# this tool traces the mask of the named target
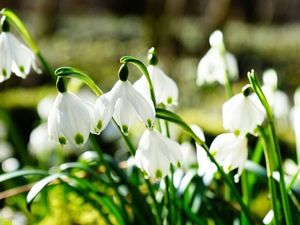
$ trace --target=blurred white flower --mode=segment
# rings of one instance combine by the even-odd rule
[[[265,96],[273,111],[274,116],[279,119],[282,119],[286,120],[287,119],[290,107],[288,95],[277,89],[277,74],[275,70],[273,69],[269,69],[263,72],[263,84],[262,89]],[[251,98],[257,102],[264,111],[264,109],[262,103],[261,103],[256,94],[252,93]]]
[[[189,142],[184,142],[179,146],[181,147],[182,157],[182,163],[181,165],[182,169],[186,171],[190,169],[191,167],[192,166],[197,163],[197,158],[196,151],[193,145]]]
[[[19,159],[17,159],[13,157],[9,158],[3,161],[1,165],[3,172],[7,173],[10,172],[17,170],[20,166],[20,164],[18,160]]]
[[[8,207],[5,207],[0,210],[0,222],[2,222],[2,219],[11,221],[6,223],[5,222],[7,221],[3,221],[4,224],[21,225],[26,225],[27,223],[27,219],[25,215],[22,212],[18,211],[13,211],[13,209]]]
[[[237,136],[232,133],[223,133],[225,134],[218,135],[213,141],[210,147],[210,151],[220,165],[223,166],[225,172],[228,172],[237,168],[239,170],[234,177],[235,182],[239,182],[239,178],[242,173],[248,154],[247,145],[247,141],[246,137],[242,136]]]
[[[39,115],[41,119],[46,120],[47,120],[48,117],[51,110],[53,104],[55,100],[55,96],[51,95],[49,96],[48,96],[42,99],[38,104],[37,109],[38,115]]]
[[[222,109],[223,125],[224,129],[226,129],[237,134],[245,135],[248,133],[254,134],[255,128],[263,123],[265,116],[265,111],[263,111],[258,103],[248,96],[241,93],[234,96],[224,103]]]
[[[13,148],[9,142],[4,141],[0,141],[0,162],[1,162],[10,157],[13,155]]]
[[[128,80],[124,81],[118,80],[110,92],[107,93],[107,98],[111,105],[114,106],[113,115],[116,122],[120,127],[123,133],[127,134],[129,130],[132,126],[134,122],[138,119],[142,120],[146,125],[146,126],[151,127],[155,119],[155,110],[153,104],[145,98],[138,92],[133,88],[132,84]],[[108,109],[107,114],[112,113]],[[106,100],[101,101],[106,103]]]
[[[170,164],[177,166],[182,162],[182,153],[179,144],[154,130],[146,129],[141,138],[135,156],[136,165],[150,177],[156,179],[160,179],[166,176],[169,172]]]
[[[198,175],[201,176],[205,185],[209,185],[212,181],[217,170],[217,168],[213,162],[211,162],[211,161],[203,147],[196,143],[197,156],[198,168]],[[205,141],[205,138],[203,130],[198,126],[196,125],[191,125],[191,127],[194,133],[203,141]]]
[[[294,128],[295,134],[296,143],[297,155],[297,159],[299,164],[300,162],[300,87],[298,87],[294,94],[294,104],[295,104],[290,113],[291,120],[292,124],[292,127]]]
[[[58,142],[61,144],[71,143],[72,144],[78,146],[82,145],[87,142],[89,135],[91,127],[91,122],[90,113],[87,105],[83,103],[81,99],[77,96],[69,92],[58,93],[49,115],[48,122],[48,133],[51,140]]]
[[[42,158],[44,159],[49,157],[52,151],[53,152],[57,146],[54,142],[50,141],[48,135],[47,123],[42,123],[31,132],[29,139],[28,150],[29,148],[30,153],[38,158]]]
[[[197,78],[196,83],[200,86],[206,83],[210,83],[217,82],[223,85],[226,83],[226,74],[228,71],[228,75],[231,80],[234,80],[238,78],[238,68],[237,61],[233,54],[225,50],[223,39],[223,35],[220,31],[216,31],[211,34],[210,39],[210,43],[211,47],[208,51],[203,57],[200,61],[197,68]]]
[[[0,82],[1,82],[11,77],[11,72],[14,72],[18,76],[24,78],[29,74],[31,67],[38,73],[42,72],[38,68],[35,61],[35,56],[32,51],[18,40],[14,35],[9,32],[2,32],[0,35],[0,50],[1,54],[0,59]]]
[[[150,76],[153,86],[155,94],[156,102],[157,104],[161,104],[161,103],[167,106],[177,105],[178,103],[178,88],[176,83],[168,76],[157,66],[153,65],[149,65],[147,68],[149,72]],[[133,84],[134,88],[146,98],[150,101],[151,101],[151,97],[148,83],[146,78],[143,74],[143,76]]]

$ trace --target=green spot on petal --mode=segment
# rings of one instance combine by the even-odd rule
[[[235,136],[239,136],[240,134],[240,132],[237,128],[235,131],[234,129],[234,134]]]
[[[24,66],[19,66],[19,69],[21,73],[24,73],[25,69]]]
[[[7,72],[6,69],[2,69],[2,74],[3,76],[7,76]]]
[[[94,130],[96,131],[94,132],[99,132],[102,128],[103,125],[101,120],[99,120]]]
[[[155,177],[158,179],[162,178],[162,174],[163,175],[161,170],[157,169],[155,173]]]
[[[172,104],[173,100],[171,96],[170,95],[167,99],[167,103],[170,104]]]
[[[75,143],[78,145],[83,144],[84,143],[84,139],[82,134],[78,133],[74,136]]]
[[[129,130],[127,125],[122,125],[122,132],[125,133],[123,134],[127,136],[128,134],[128,130]]]
[[[65,137],[62,136],[58,138],[60,144],[62,145],[66,144],[67,141]]]
[[[217,152],[215,149],[211,151],[211,154],[214,158],[216,156]]]
[[[148,118],[147,121],[147,127],[150,128],[153,126],[152,122],[150,118]]]
[[[178,168],[181,167],[181,164],[178,160],[176,164],[176,165]]]

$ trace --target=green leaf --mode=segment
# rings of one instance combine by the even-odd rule
[[[33,175],[47,176],[49,174],[45,171],[39,170],[19,170],[17,171],[16,171],[0,175],[0,183],[14,178],[26,176]]]
[[[66,176],[63,174],[53,174],[44,178],[35,184],[31,189],[28,194],[26,198],[27,208],[29,211],[30,209],[30,207],[33,201],[40,192],[50,183],[55,180],[64,176]]]

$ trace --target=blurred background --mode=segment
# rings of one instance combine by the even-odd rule
[[[7,7],[14,11],[25,23],[44,56],[54,69],[61,66],[72,66],[88,72],[104,91],[110,90],[117,79],[117,72],[120,66],[119,59],[125,55],[132,55],[147,63],[146,58],[148,49],[152,46],[156,47],[159,59],[159,66],[178,83],[180,92],[179,104],[177,111],[190,123],[198,123],[211,138],[222,131],[221,114],[221,107],[226,98],[223,87],[218,85],[198,88],[195,83],[197,66],[199,61],[209,48],[208,37],[214,30],[219,29],[223,31],[226,48],[237,57],[239,69],[239,80],[235,82],[234,89],[236,94],[247,81],[246,74],[250,69],[254,69],[260,77],[263,71],[269,68],[274,68],[278,74],[278,87],[289,95],[291,106],[293,102],[293,94],[300,82],[300,64],[299,60],[300,50],[300,1],[296,0],[140,0],[110,0],[106,1],[86,0],[41,0],[37,1],[27,0],[1,0],[0,8]],[[31,131],[40,123],[41,119],[36,110],[39,101],[50,94],[56,94],[55,86],[48,76],[38,75],[33,72],[30,76],[24,80],[15,76],[0,84],[0,105],[11,117],[11,124],[18,130],[18,134],[24,145],[28,144]],[[281,143],[286,156],[295,157],[295,139],[289,125],[285,124],[281,128]],[[132,66],[130,80],[135,81],[140,75]],[[13,141],[14,137],[3,134],[12,144],[11,149],[18,149],[17,144]],[[18,151],[14,154],[17,160],[22,158],[22,154]],[[20,165],[24,165],[21,159]]]

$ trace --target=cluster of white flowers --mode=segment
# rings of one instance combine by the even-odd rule
[[[155,113],[155,109],[150,97],[147,81],[143,77],[133,85],[127,79],[127,74],[124,78],[122,75],[109,92],[102,95],[96,100],[95,104],[85,102],[77,96],[65,90],[61,91],[56,98],[49,115],[48,122],[48,133],[51,140],[64,144],[70,143],[77,146],[85,144],[88,140],[90,133],[99,134],[103,131],[111,120],[113,118],[123,133],[127,136],[134,123],[138,120],[142,121],[146,125],[146,130],[142,136],[135,155],[136,165],[142,169],[147,175],[153,178],[159,178],[163,177],[168,173],[170,164],[176,165],[180,163],[182,158],[179,144],[154,130]],[[173,80],[163,73],[161,69],[155,65],[148,66],[150,76],[152,80],[157,104],[163,104],[167,106],[176,105],[178,100],[178,89],[176,84]],[[171,90],[165,88],[166,86],[171,87]]]

